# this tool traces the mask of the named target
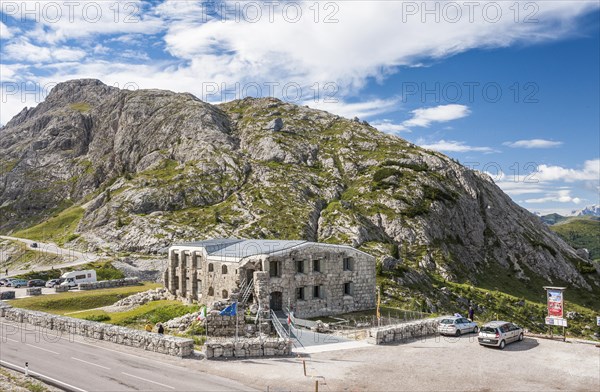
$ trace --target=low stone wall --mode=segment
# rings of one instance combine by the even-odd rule
[[[31,296],[35,296],[42,295],[42,288],[40,287],[36,287],[34,288],[27,288],[26,291],[26,295]]]
[[[69,287],[67,286],[61,286],[59,285],[54,287],[55,288],[55,292],[58,293],[65,292],[69,291]]]
[[[417,321],[382,327],[373,328],[368,331],[367,343],[376,344],[376,345],[394,342],[400,342],[412,339],[417,339],[436,334],[439,321],[438,319],[427,319]]]
[[[42,312],[19,309],[6,306],[0,308],[0,316],[12,321],[20,323],[27,323],[37,327],[65,333],[78,335],[99,340],[103,340],[123,345],[174,356],[184,357],[192,354],[194,347],[193,340],[131,329],[123,327],[91,321],[49,314]]]
[[[0,300],[6,300],[15,299],[16,296],[15,291],[6,291],[0,293]]]
[[[139,278],[133,277],[134,278],[129,278],[110,280],[100,281],[92,283],[79,283],[79,290],[90,290],[108,288],[127,286],[138,285],[141,283]]]
[[[239,340],[236,343],[234,340],[222,341],[207,341],[204,346],[203,350],[207,359],[219,359],[255,357],[272,356],[290,356],[292,352],[292,342],[288,339],[272,339],[271,338],[262,340],[257,339]]]
[[[209,336],[222,336],[226,337],[231,336],[236,336],[236,316],[222,316],[218,314],[208,314],[206,320],[206,326]],[[260,327],[256,324],[245,324],[245,318],[242,314],[238,314],[237,331],[238,335],[248,337],[258,336],[259,331],[264,334],[270,334],[272,330],[270,320],[262,320]]]

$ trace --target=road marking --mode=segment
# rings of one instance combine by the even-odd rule
[[[152,383],[163,387],[169,388],[174,390],[175,388],[171,386],[160,383],[153,381],[147,379],[123,372],[121,372],[122,374],[135,378]]]
[[[85,390],[66,383],[62,381],[58,380],[42,374],[40,373],[29,370],[28,374],[40,377],[65,386],[68,388],[82,392],[89,392]],[[25,368],[19,366],[5,361],[0,360],[0,364],[4,364],[21,371],[24,373],[25,372]]]
[[[78,361],[91,365],[95,366],[108,370],[110,370],[110,368],[100,365],[90,362],[77,358],[74,357],[70,357],[74,360]]]
[[[18,343],[19,341],[6,337],[3,337],[3,339],[7,339],[6,340]]]
[[[41,350],[52,353],[58,355],[60,355],[60,353],[50,350],[37,346],[26,343],[24,343],[28,346]]]
[[[79,338],[85,338],[78,335],[67,338],[60,336],[55,336],[62,340],[68,341],[70,343],[76,343],[111,352],[128,356],[135,358],[139,360],[141,356],[122,351],[100,346],[100,345],[91,344],[78,339]],[[159,360],[151,358],[145,358],[144,361],[151,361],[163,367],[169,367],[180,370],[184,371],[188,371],[187,368],[179,365],[175,365]],[[14,323],[10,323],[0,322],[0,325],[15,326],[19,326],[19,324]],[[106,342],[112,344],[117,344],[102,340],[99,340],[102,342]],[[150,350],[146,352],[151,353]]]

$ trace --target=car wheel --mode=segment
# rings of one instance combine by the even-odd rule
[[[20,285],[16,285],[15,288],[20,288]]]
[[[503,340],[500,342],[499,349],[503,350],[504,349],[506,344],[504,340]]]
[[[461,335],[461,333],[460,329],[457,329],[455,333],[456,338],[457,337]]]
[[[478,326],[475,326],[473,329],[473,333],[476,334],[480,331],[479,330]]]
[[[521,341],[523,341],[524,337],[523,333],[520,333],[518,340]]]

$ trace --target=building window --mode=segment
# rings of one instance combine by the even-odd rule
[[[271,277],[280,277],[281,275],[280,267],[280,263],[279,261],[271,260],[269,263],[270,278]]]
[[[214,296],[214,289],[213,287],[209,287],[208,292],[208,296]]]
[[[226,265],[222,265],[222,274],[224,275],[228,273],[228,270]]]
[[[305,298],[305,288],[303,287],[298,287],[300,288],[296,288],[296,299],[299,300],[304,300]]]
[[[321,272],[321,260],[319,259],[315,259],[317,260],[313,260],[313,272]]]
[[[222,290],[222,297],[223,299],[227,299],[228,297],[228,291],[226,290]]]
[[[318,285],[317,286],[313,286],[313,298],[323,298],[323,290],[322,286]]]
[[[343,270],[346,271],[353,271],[354,267],[353,259],[349,257],[345,257],[347,258],[343,258]]]
[[[346,282],[348,283],[344,283],[344,295],[348,296],[352,296],[353,294],[353,283],[351,282]]]
[[[212,272],[214,271],[214,267],[212,263],[209,263],[208,266],[208,272]]]
[[[296,260],[296,272],[299,273],[304,273],[304,260]]]

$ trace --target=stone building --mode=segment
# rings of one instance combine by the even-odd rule
[[[315,317],[375,308],[376,299],[375,258],[363,252],[348,246],[299,241],[219,239],[172,245],[168,250],[169,263],[164,275],[165,286],[173,294],[183,299],[209,304],[215,301],[230,299],[233,293],[241,304],[256,303],[265,311],[271,309],[276,311],[291,307],[297,317]]]

